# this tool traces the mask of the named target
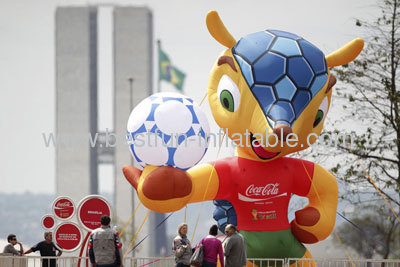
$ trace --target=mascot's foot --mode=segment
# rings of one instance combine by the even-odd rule
[[[310,259],[308,260],[302,260],[295,262],[294,262],[289,266],[292,267],[316,267],[316,265],[315,261],[312,260],[312,255],[308,250],[308,248],[302,258],[303,259]],[[270,266],[274,267],[281,266],[281,262],[277,262],[273,260],[272,260],[268,262],[263,260],[262,265],[264,267]],[[246,267],[259,267],[260,265],[256,263],[260,263],[260,261],[257,261],[257,260],[253,262],[249,261],[247,261],[247,263]]]
[[[290,267],[316,267],[316,262],[312,260],[312,255],[307,248],[306,251],[302,258],[303,260],[298,261],[291,264]],[[307,259],[309,260],[304,260]]]
[[[246,267],[260,267],[258,265],[250,261],[247,261],[247,263]]]
[[[260,267],[258,265],[249,261],[247,261],[247,263],[246,267]],[[217,267],[221,267],[220,261],[218,259],[217,263]],[[273,266],[272,264],[271,266]],[[265,267],[267,267],[266,265]]]

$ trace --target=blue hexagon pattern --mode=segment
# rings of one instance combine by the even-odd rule
[[[253,93],[258,101],[260,106],[265,114],[267,114],[271,105],[275,102],[276,98],[272,87],[271,86],[263,85],[256,84],[252,89]]]
[[[295,40],[303,39],[302,38],[295,34],[289,32],[278,30],[267,30],[267,32],[269,32],[279,37],[285,37]]]
[[[288,76],[286,76],[274,85],[279,99],[289,100],[290,101],[293,97],[297,90],[296,86],[293,83]]]
[[[287,57],[294,56],[302,56],[301,51],[296,41],[294,40],[282,37],[278,37],[271,49],[271,51],[278,53],[280,53]]]
[[[314,76],[313,72],[311,68],[307,62],[303,57],[295,57],[289,59],[288,68],[288,74],[291,78],[298,88],[309,88],[309,87]]]
[[[272,84],[278,80],[278,79],[284,75],[286,68],[286,59],[282,56],[274,53],[268,52],[255,62],[253,66],[254,70],[255,82],[263,84],[263,83]]]
[[[259,104],[272,129],[275,124],[284,123],[292,125],[313,98],[325,86],[328,76],[328,70],[325,58],[324,53],[312,44],[296,34],[278,30],[267,30],[247,35],[240,39],[232,49],[233,54],[248,85]]]
[[[303,52],[303,56],[305,57],[312,67],[313,71],[314,70],[315,74],[321,74],[327,71],[325,57],[323,53],[309,42],[305,40],[300,40],[302,41],[299,41],[300,46]]]
[[[269,112],[269,118],[276,122],[279,121],[285,121],[289,124],[291,125],[295,119],[295,115],[294,111],[290,102],[279,100],[272,107]]]
[[[248,63],[238,55],[234,55],[234,56],[238,63],[244,77],[249,87],[250,87],[253,85],[254,81],[252,72],[252,68],[250,64]]]
[[[266,51],[267,51],[274,38],[273,34],[263,31],[261,32],[257,32],[246,36],[240,39],[234,48],[234,54],[239,55],[244,58],[250,63],[252,63],[260,56]]]

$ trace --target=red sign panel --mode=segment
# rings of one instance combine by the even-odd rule
[[[63,223],[57,226],[56,230],[54,231],[54,235],[57,247],[58,247],[63,250],[68,252],[73,251],[79,248],[82,240],[82,235],[81,231],[78,226],[74,223],[68,223]]]
[[[71,218],[74,214],[75,210],[75,207],[73,202],[70,198],[66,197],[58,197],[53,203],[53,207],[52,207],[54,215],[58,218],[62,220],[67,220]]]
[[[47,230],[50,229],[52,229],[55,225],[55,220],[53,216],[49,215],[45,215],[42,219],[41,223],[43,228]]]
[[[96,195],[92,195],[82,200],[78,208],[78,219],[81,224],[87,231],[91,231],[102,226],[100,220],[101,216],[106,215],[111,216],[111,210],[110,206],[106,200],[106,199]]]

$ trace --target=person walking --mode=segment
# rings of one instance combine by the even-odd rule
[[[9,243],[4,248],[3,253],[7,253],[20,256],[24,253],[22,244],[18,241],[17,240],[16,235],[12,234],[10,234],[9,236],[8,234],[7,240]],[[20,249],[19,251],[14,248],[15,245],[19,244]]]
[[[56,247],[52,241],[52,233],[50,232],[45,232],[44,235],[45,240],[40,242],[25,252],[24,254],[30,254],[28,253],[39,251],[41,256],[44,257],[55,257],[56,255],[56,251],[59,251],[58,252],[57,256],[61,256],[62,252],[61,250]],[[56,267],[56,259],[43,259],[42,262],[42,267]]]
[[[247,262],[246,249],[245,241],[243,237],[237,230],[236,226],[230,224],[226,226],[225,231],[227,238],[224,243],[225,266],[226,267],[241,267],[246,266]]]
[[[224,256],[222,246],[222,242],[218,239],[216,237],[218,233],[218,226],[216,225],[212,225],[209,231],[209,235],[208,235],[200,241],[196,248],[197,249],[199,248],[202,243],[203,247],[203,260],[202,267],[216,267],[217,265],[218,256],[219,256],[220,266],[224,267]]]
[[[89,251],[90,261],[93,267],[123,267],[121,255],[121,248],[122,246],[119,239],[118,233],[111,229],[110,225],[111,221],[110,217],[106,215],[103,215],[100,220],[101,224],[101,227],[94,230],[90,236],[89,241]]]
[[[190,259],[192,255],[192,249],[190,243],[190,242],[187,237],[188,227],[186,223],[183,223],[178,226],[178,231],[177,229],[178,235],[174,238],[173,245],[173,251],[174,249],[176,267],[189,267],[190,265]]]

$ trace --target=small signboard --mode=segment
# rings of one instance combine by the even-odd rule
[[[64,221],[68,220],[72,218],[75,212],[75,206],[71,198],[65,196],[61,196],[56,199],[53,203],[52,208],[53,213],[56,218]]]
[[[65,222],[58,225],[55,230],[53,236],[55,239],[55,245],[60,249],[66,252],[70,252],[74,251],[80,247],[82,240],[82,233],[80,229],[77,224],[70,222]]]
[[[43,216],[41,220],[41,224],[44,229],[46,230],[50,230],[54,228],[56,223],[55,220],[55,219],[52,215],[48,214],[44,216]]]
[[[78,206],[77,216],[80,224],[84,229],[88,231],[92,231],[97,228],[101,227],[100,217],[104,215],[107,215],[111,217],[111,207],[107,200],[101,196],[97,195],[90,195],[81,200]]]

